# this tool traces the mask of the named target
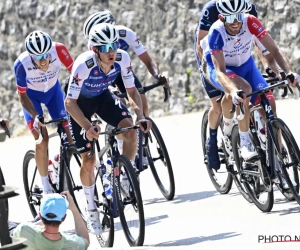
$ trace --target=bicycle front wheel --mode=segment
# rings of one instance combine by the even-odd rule
[[[166,146],[159,130],[157,126],[151,118],[147,117],[146,119],[152,121],[152,126],[151,131],[148,138],[148,145],[146,149],[146,152],[150,168],[154,178],[157,184],[159,189],[164,197],[168,200],[173,200],[175,193],[175,183],[173,171],[172,166],[168,152]],[[158,172],[158,171],[163,169],[167,170],[168,177],[163,179]],[[162,165],[157,167],[156,168],[155,163],[159,163],[156,161],[159,160],[162,162]],[[151,153],[150,149],[152,145],[157,149],[154,153],[154,148]],[[155,138],[156,144],[154,141]]]
[[[299,174],[298,172],[300,168],[300,153],[299,148],[297,144],[293,135],[285,123],[281,119],[277,118],[271,122],[273,130],[275,135],[279,132],[281,132],[283,140],[280,153],[277,152],[277,154],[282,156],[278,159],[285,179],[295,199],[300,206],[299,182]],[[275,139],[277,140],[278,136],[277,135]]]
[[[114,170],[115,177],[114,178],[114,195],[115,193],[117,207],[121,223],[126,239],[130,246],[142,246],[144,242],[145,232],[145,224],[143,203],[138,181],[134,170],[128,158],[124,155],[120,155],[117,160]],[[126,173],[129,183],[129,193],[128,193],[120,187],[120,176],[124,175]],[[133,215],[129,215],[130,219],[126,218],[128,214],[130,208],[132,208],[134,214],[137,214],[137,219],[132,219]],[[138,225],[131,225],[136,222],[138,222]]]
[[[0,166],[0,184],[1,182],[4,187],[6,185],[5,182],[4,176],[2,170]],[[9,214],[8,199],[5,199],[4,203],[5,203],[6,210],[7,214],[7,219]]]

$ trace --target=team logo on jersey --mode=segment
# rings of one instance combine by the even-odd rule
[[[116,56],[116,61],[121,61],[122,59],[122,54],[121,53],[117,53]]]
[[[239,44],[241,40],[241,38],[240,38],[235,42],[234,46],[239,45]]]
[[[119,36],[122,37],[126,37],[126,30],[119,30]]]
[[[73,79],[72,84],[80,85],[79,84],[79,83],[82,79],[79,78],[79,77],[77,72],[76,76],[73,76]]]
[[[261,27],[259,27],[258,30],[258,32],[262,32],[263,28]]]
[[[98,75],[99,71],[98,73],[98,70],[94,70],[94,75]]]
[[[128,74],[132,71],[131,62],[129,67],[126,67],[127,73]]]
[[[94,62],[92,58],[90,59],[85,62],[87,66],[89,69],[93,67],[94,66]]]
[[[140,43],[139,37],[136,37],[136,41],[135,39],[134,42],[137,42],[139,45]]]

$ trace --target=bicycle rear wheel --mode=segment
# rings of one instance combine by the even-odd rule
[[[283,174],[285,179],[288,184],[289,188],[298,204],[300,205],[299,182],[299,174],[298,172],[300,168],[300,153],[298,145],[295,140],[293,135],[285,123],[281,119],[277,118],[271,122],[275,136],[279,130],[282,135],[283,141],[285,142],[283,145],[280,153],[276,152],[279,154],[279,160]],[[277,141],[277,135],[276,138]]]
[[[151,118],[147,117],[146,119],[151,121],[152,125],[151,132],[149,132],[148,142],[148,146],[146,148],[146,153],[151,171],[160,191],[167,200],[173,200],[175,193],[175,183],[173,171],[172,166],[166,146],[159,130],[155,123]],[[159,175],[157,171],[162,168],[166,168],[168,173],[168,177],[169,183],[163,183],[162,179]],[[150,150],[149,143],[154,144],[154,137],[156,141],[156,148],[158,156],[154,155]],[[157,167],[154,165],[157,160],[161,160],[163,165],[161,167]]]
[[[238,171],[241,177],[240,183],[242,183],[241,187],[245,187],[245,192],[241,193],[246,200],[249,201],[249,196],[253,202],[261,211],[265,212],[269,212],[272,210],[274,202],[274,195],[271,181],[269,178],[269,187],[270,191],[267,191],[261,184],[265,182],[261,180],[261,176],[259,177],[248,174],[243,173],[242,163],[243,165],[243,159],[240,155],[240,141],[239,130],[237,125],[235,125],[232,131],[232,144],[235,161]],[[252,168],[251,170],[261,174],[261,169],[265,170],[265,163],[261,162],[261,158],[256,161],[256,162],[252,164]],[[250,138],[255,149],[256,150],[259,146],[250,133]],[[260,199],[263,194],[266,194],[266,201],[263,203]],[[261,166],[258,165],[261,164]]]
[[[128,158],[124,155],[120,155],[117,160],[113,170],[115,175],[114,182],[114,193],[117,198],[115,199],[123,231],[128,242],[130,246],[142,246],[144,242],[145,232],[145,223],[143,203],[138,181],[134,170]],[[138,227],[128,225],[129,222],[134,222],[137,220],[127,219],[125,215],[125,207],[127,211],[127,209],[132,207],[135,213],[138,213],[138,219],[137,219],[139,223],[137,236],[135,238],[131,232]],[[124,174],[125,171],[130,184],[130,192],[126,196],[124,190],[119,186],[121,182],[119,177]]]
[[[221,169],[217,171],[211,168],[205,163],[210,178],[214,186],[219,193],[223,194],[227,194],[231,190],[233,179],[231,174],[227,171],[228,157],[227,153],[224,149],[222,143],[219,147],[219,154],[221,163]],[[206,110],[203,115],[201,127],[201,134],[203,154],[205,158],[206,152],[206,142],[208,138],[209,131],[208,122],[208,114],[209,110]],[[222,167],[222,164],[226,164],[226,168]],[[219,131],[220,134],[223,131]]]

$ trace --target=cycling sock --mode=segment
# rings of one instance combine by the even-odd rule
[[[118,149],[120,154],[122,154],[123,144],[123,140],[121,140],[117,139]]]
[[[215,142],[216,144],[217,140],[217,129],[210,129],[212,128],[209,129],[210,133],[210,142]]]
[[[94,194],[95,184],[92,184],[94,185],[88,187],[84,186],[83,187],[84,192],[86,197],[87,203],[87,210],[93,210],[97,208],[95,203],[94,200]]]
[[[249,133],[248,131],[246,132],[239,131],[240,137],[240,147],[247,146],[247,145],[250,141]]]
[[[52,188],[50,184],[48,179],[48,175],[46,176],[41,176],[41,179],[43,187],[43,191],[45,194],[50,193],[52,192]]]
[[[231,119],[223,117],[223,125],[224,123],[223,131],[224,135],[230,136],[232,131],[232,128],[234,124],[234,118],[231,118]]]

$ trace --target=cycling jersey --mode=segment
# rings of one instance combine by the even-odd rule
[[[127,51],[131,48],[133,49],[135,53],[139,56],[146,52],[146,50],[142,43],[140,41],[138,37],[134,31],[129,28],[122,25],[115,25],[114,27],[117,31],[119,34],[119,39],[120,49]],[[88,43],[88,49],[91,49],[90,40]]]
[[[96,97],[100,95],[106,90],[107,90],[109,85],[112,84],[117,77],[120,72],[126,89],[134,88],[134,78],[131,67],[131,61],[129,56],[127,52],[120,49],[117,49],[116,60],[113,65],[111,70],[106,74],[102,72],[97,62],[95,53],[92,51],[87,51],[78,56],[74,63],[72,70],[68,88],[67,97],[71,99],[86,98],[91,98]]]
[[[27,51],[23,52],[17,59],[14,64],[14,70],[16,78],[17,88],[18,92],[22,93],[26,93],[26,90],[29,89],[34,91],[41,92],[45,93],[55,86],[56,82],[58,81],[58,77],[60,70],[62,64],[64,64],[68,71],[71,72],[73,60],[67,49],[64,44],[53,42],[53,45],[49,52],[50,56],[50,62],[48,70],[46,72],[42,71],[36,67],[32,59],[29,55]]]
[[[265,29],[259,20],[255,17],[251,15],[245,14],[241,28],[240,32],[237,35],[233,36],[228,33],[225,28],[224,23],[219,20],[212,25],[207,36],[205,38],[201,45],[204,52],[204,59],[208,64],[213,65],[211,54],[213,54],[222,51],[224,54],[226,66],[235,66],[235,67],[243,65],[249,59],[251,55],[254,36],[259,40],[268,35],[267,31]]]

